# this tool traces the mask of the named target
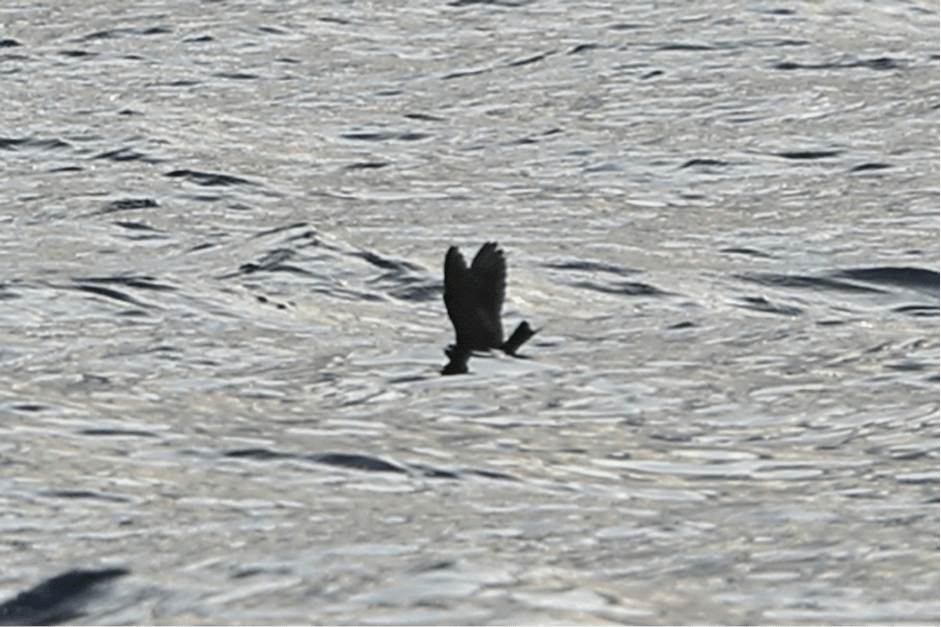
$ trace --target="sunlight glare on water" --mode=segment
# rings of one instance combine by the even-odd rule
[[[503,2],[311,3],[88,3],[1,8],[0,65],[9,105],[2,110],[0,201],[0,527],[3,531],[0,624],[74,622],[123,624],[934,623],[938,622],[938,10],[933,2],[751,4]],[[499,241],[508,264],[504,331],[527,319],[539,331],[515,359],[497,354],[471,357],[469,375],[441,377],[453,331],[441,299],[444,252],[456,244],[468,258],[486,241]],[[82,593],[36,615],[19,593],[64,580]]]

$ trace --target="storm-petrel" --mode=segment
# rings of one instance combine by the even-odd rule
[[[467,373],[467,362],[472,352],[499,348],[509,355],[515,355],[517,349],[536,333],[525,321],[521,322],[508,340],[504,342],[500,316],[505,293],[506,265],[503,253],[496,242],[488,242],[483,245],[468,268],[463,257],[456,246],[450,247],[446,256],[444,268],[444,299],[448,313],[456,332],[456,342],[444,350],[450,361],[442,370],[443,375]]]

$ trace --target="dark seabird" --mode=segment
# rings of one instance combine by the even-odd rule
[[[448,313],[456,332],[456,342],[444,350],[450,361],[442,371],[444,375],[466,373],[468,360],[472,352],[499,348],[509,355],[515,355],[517,349],[535,334],[526,321],[521,322],[509,339],[504,342],[500,315],[505,295],[506,265],[503,253],[496,242],[487,242],[480,248],[469,269],[457,247],[450,247],[446,256],[444,268],[444,299]]]

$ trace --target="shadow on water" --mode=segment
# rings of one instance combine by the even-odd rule
[[[823,292],[892,296],[892,300],[918,298],[920,294],[932,297],[934,304],[922,304],[894,305],[891,311],[916,316],[938,316],[939,275],[938,271],[907,267],[876,267],[872,268],[858,268],[834,271],[824,276],[812,276],[770,273],[755,273],[734,275],[739,280],[775,288],[793,288]],[[801,307],[771,304],[764,296],[742,298],[743,306],[758,311],[788,315],[801,315]],[[891,301],[883,299],[882,303]]]
[[[391,472],[430,478],[447,479],[458,479],[468,475],[477,476],[495,480],[518,481],[516,477],[507,474],[476,468],[446,469],[424,464],[395,463],[369,455],[350,453],[331,452],[298,454],[276,451],[264,448],[230,450],[224,453],[224,457],[262,461],[285,460],[299,460],[365,472]]]
[[[52,625],[72,621],[85,615],[84,605],[95,596],[106,593],[105,584],[130,572],[122,567],[98,570],[73,570],[44,581],[33,588],[0,605],[0,625]]]

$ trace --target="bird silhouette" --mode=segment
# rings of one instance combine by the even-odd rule
[[[488,242],[483,245],[468,268],[462,255],[456,246],[450,247],[445,258],[444,271],[444,301],[456,334],[456,342],[444,350],[450,361],[441,372],[446,375],[466,373],[468,361],[473,351],[484,351],[494,348],[499,348],[509,355],[515,355],[518,348],[536,333],[525,320],[521,323],[507,341],[503,341],[501,313],[505,293],[506,273],[506,263],[502,251],[496,242]]]

